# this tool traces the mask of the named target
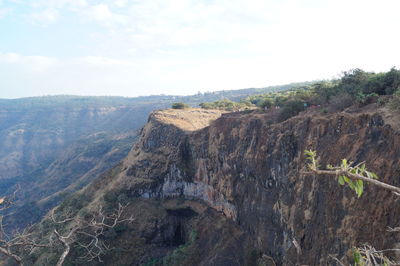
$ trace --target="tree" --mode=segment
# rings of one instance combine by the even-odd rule
[[[83,258],[89,261],[96,260],[102,262],[101,256],[103,255],[110,249],[101,239],[106,230],[113,229],[118,225],[125,222],[129,223],[133,221],[134,217],[122,218],[127,205],[118,204],[118,207],[110,215],[106,215],[100,205],[98,212],[90,215],[89,219],[78,216],[72,218],[67,213],[67,217],[56,217],[54,208],[48,217],[54,225],[58,225],[62,228],[54,229],[49,239],[37,239],[35,232],[36,227],[33,225],[9,235],[6,232],[3,225],[3,215],[0,215],[0,253],[11,259],[19,265],[23,265],[23,256],[24,252],[30,253],[36,248],[57,248],[57,243],[51,239],[55,238],[62,245],[63,250],[57,262],[57,266],[63,265],[72,247],[77,246],[84,249],[85,253]],[[6,197],[0,198],[0,211],[3,211],[11,207],[16,197],[17,190],[11,195]]]
[[[279,121],[283,121],[298,114],[306,109],[305,102],[300,100],[290,100],[286,102],[285,103],[279,115]]]
[[[349,93],[351,96],[355,98],[360,94],[371,73],[366,72],[360,69],[356,68],[357,69],[352,69],[348,71],[343,72],[343,75],[338,85],[340,90],[343,92]]]
[[[50,217],[52,222],[64,226],[68,224],[69,230],[63,234],[56,229],[53,231],[58,240],[63,245],[64,249],[56,265],[57,266],[62,266],[71,249],[72,245],[76,245],[84,249],[86,253],[83,257],[89,261],[96,260],[102,262],[101,256],[109,249],[105,243],[99,239],[104,235],[105,230],[114,228],[119,224],[126,222],[131,222],[135,219],[131,216],[128,218],[122,218],[123,213],[127,205],[118,204],[118,208],[110,215],[105,215],[101,206],[99,208],[98,212],[89,219],[88,220],[78,217],[71,218],[67,217],[59,220],[55,217],[54,210],[51,212]],[[84,236],[81,238],[78,236]]]
[[[273,105],[273,101],[269,98],[265,97],[267,98],[264,98],[261,102],[260,107],[264,109],[267,109],[272,107]]]
[[[390,71],[386,73],[384,77],[384,81],[386,86],[385,92],[389,95],[395,93],[397,89],[398,91],[400,88],[400,70],[397,70],[394,66]]]
[[[4,215],[0,213],[0,253],[10,258],[15,261],[19,265],[23,265],[22,261],[22,257],[18,254],[18,250],[22,248],[29,252],[38,247],[48,247],[48,245],[44,245],[36,242],[33,237],[32,228],[34,227],[28,227],[21,231],[18,231],[11,235],[7,234],[4,226],[3,221]],[[15,200],[19,187],[17,187],[15,191],[10,195],[0,198],[0,212],[3,212],[8,209],[11,208]]]
[[[312,85],[312,90],[317,96],[319,103],[323,104],[329,102],[329,101],[331,98],[333,96],[337,94],[337,89],[332,83],[324,82],[319,82]]]

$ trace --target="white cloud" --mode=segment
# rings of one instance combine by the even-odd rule
[[[13,65],[18,67],[16,68],[24,69],[30,71],[34,73],[43,73],[51,68],[56,65],[57,61],[55,58],[44,56],[24,56],[20,54],[16,53],[0,53],[0,64],[7,65]]]
[[[99,4],[90,7],[85,10],[84,13],[85,14],[91,19],[95,20],[105,25],[109,26],[115,24],[123,24],[128,22],[128,20],[127,16],[112,12],[107,4]]]
[[[124,60],[111,58],[96,56],[86,56],[78,58],[77,57],[74,61],[79,63],[82,64],[86,64],[90,66],[122,66],[120,67],[127,66],[138,66],[133,62],[128,60]]]
[[[115,0],[114,3],[115,5],[121,8],[126,6],[128,4],[128,0]]]
[[[41,24],[50,24],[56,22],[56,21],[59,17],[59,14],[57,10],[52,8],[48,8],[39,12],[31,13],[29,16],[29,18],[32,23]]]
[[[50,0],[52,1],[46,0],[36,0],[30,2],[30,5],[35,8],[54,8],[58,9],[67,8],[79,8],[88,6],[88,4],[86,0]]]
[[[10,8],[0,8],[0,19],[1,19],[5,17],[11,13],[12,9]]]

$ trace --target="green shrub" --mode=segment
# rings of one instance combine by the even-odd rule
[[[273,100],[269,98],[266,98],[262,100],[260,106],[260,107],[264,109],[266,108],[270,108],[274,105]]]
[[[343,93],[347,93],[353,97],[354,99],[358,95],[363,93],[363,88],[365,88],[365,84],[367,83],[369,78],[372,73],[369,73],[357,68],[356,69],[352,69],[348,71],[343,72],[343,75],[339,82],[338,87],[338,91],[340,91]]]
[[[306,103],[302,101],[298,100],[290,100],[286,102],[281,111],[278,118],[279,121],[283,121],[288,119],[298,114],[302,111],[306,109]]]
[[[393,67],[390,71],[385,74],[384,81],[386,86],[385,91],[386,94],[389,95],[396,93],[396,91],[400,91],[400,71]]]
[[[383,106],[387,104],[389,101],[389,99],[388,98],[383,96],[384,97],[379,97],[377,101],[377,103],[379,106]]]
[[[389,108],[392,110],[400,113],[400,90],[398,90],[390,101],[389,104]]]
[[[242,110],[251,106],[255,106],[245,99],[241,102],[235,102],[228,99],[224,99],[222,100],[217,101],[213,102],[210,102],[200,103],[199,106],[204,109],[215,109],[231,111],[235,111]]]
[[[177,103],[173,103],[171,107],[174,109],[182,109],[189,108],[190,106],[184,103],[180,102],[175,102]]]
[[[378,101],[379,95],[376,93],[371,93],[369,94],[361,94],[357,97],[357,101],[361,106],[366,105],[372,103],[376,103]]]
[[[333,112],[340,111],[352,105],[354,101],[351,95],[347,93],[341,93],[332,97],[329,103],[329,111]]]

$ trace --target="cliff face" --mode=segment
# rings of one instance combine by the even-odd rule
[[[112,179],[112,190],[129,191],[131,196],[155,199],[179,197],[188,200],[201,200],[234,222],[249,239],[257,253],[272,257],[278,264],[298,263],[312,265],[321,265],[329,261],[329,254],[345,259],[352,246],[368,243],[379,249],[393,247],[399,239],[395,234],[386,232],[387,226],[398,226],[400,219],[399,208],[392,193],[367,185],[365,193],[359,200],[349,189],[340,186],[333,177],[305,175],[300,172],[305,164],[304,149],[318,150],[322,165],[335,164],[345,157],[358,162],[366,161],[369,168],[380,176],[382,181],[400,186],[400,134],[394,125],[389,124],[389,119],[382,110],[356,113],[340,113],[322,116],[316,113],[304,114],[278,124],[271,124],[267,114],[248,114],[236,113],[224,114],[219,119],[212,121],[220,114],[199,110],[183,111],[160,111],[152,114],[147,125],[143,128],[141,139],[123,162],[121,173]],[[191,125],[191,121],[197,121],[198,125]]]

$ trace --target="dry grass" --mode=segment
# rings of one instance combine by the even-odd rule
[[[209,125],[210,121],[219,118],[224,111],[218,110],[209,110],[194,108],[188,109],[170,109],[159,111],[154,112],[154,117],[161,122],[166,124],[170,124],[175,126],[183,130],[188,131],[193,131],[198,130],[205,127]]]

